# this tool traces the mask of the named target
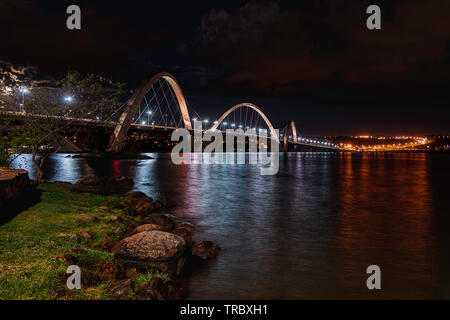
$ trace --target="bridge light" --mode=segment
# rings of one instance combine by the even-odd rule
[[[73,99],[72,96],[65,96],[64,99],[64,101],[68,103],[72,102]]]
[[[196,118],[192,118],[193,121],[196,121],[198,119]]]
[[[144,125],[146,124],[146,121],[142,121],[141,124]]]
[[[243,126],[241,125],[239,125],[239,128],[243,128]]]
[[[224,123],[222,124],[226,126],[227,124],[227,122],[222,122]]]
[[[235,127],[235,126],[234,122],[232,125],[231,123],[231,127]]]
[[[217,124],[217,121],[212,122],[215,124]]]
[[[208,123],[209,121],[210,120],[207,119],[203,120],[204,123]]]
[[[24,87],[20,88],[20,93],[24,94],[29,93],[29,89],[28,89]]]
[[[151,111],[147,111],[147,114],[150,115],[153,113]]]

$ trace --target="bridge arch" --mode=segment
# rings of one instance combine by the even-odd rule
[[[216,130],[227,116],[235,110],[242,107],[248,107],[252,109],[258,113],[262,118],[268,127],[271,133],[271,136],[275,138],[278,142],[278,136],[275,130],[275,129],[268,118],[261,109],[257,106],[251,103],[240,103],[230,108],[222,114],[219,118],[216,123],[214,123],[210,130]]]
[[[122,148],[134,115],[135,115],[145,96],[159,79],[164,79],[170,86],[175,94],[185,127],[185,128],[192,131],[192,126],[186,102],[180,86],[175,78],[172,74],[165,72],[161,72],[150,76],[145,80],[141,84],[135,91],[130,99],[126,103],[125,111],[122,114],[117,124],[109,144],[109,150],[114,151],[120,151]]]
[[[298,142],[297,137],[297,131],[294,120],[291,120],[287,126],[286,125],[285,129],[283,133],[284,134],[283,141],[285,143],[289,142],[288,141],[289,133],[289,130],[292,134],[292,138],[294,142]]]

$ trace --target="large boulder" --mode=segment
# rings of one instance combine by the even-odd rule
[[[20,200],[24,197],[26,192],[30,185],[30,181],[28,177],[28,172],[24,170],[13,169],[7,168],[0,168],[0,208],[3,213],[3,208],[9,208],[14,207],[20,204]]]
[[[192,256],[196,256],[204,260],[211,259],[215,258],[218,254],[220,250],[220,248],[212,241],[201,241],[199,242],[194,244],[191,249]]]
[[[178,275],[181,273],[185,260],[184,256],[186,244],[182,237],[170,233],[159,231],[145,231],[123,239],[114,247],[112,251],[117,259],[123,260],[126,264],[130,264],[142,269],[153,268],[171,275]]]

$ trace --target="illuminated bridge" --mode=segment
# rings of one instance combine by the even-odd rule
[[[65,117],[54,117],[69,121],[71,126],[101,126],[115,129],[110,138],[109,145],[109,151],[121,151],[125,143],[130,130],[135,132],[162,131],[168,131],[183,128],[190,131],[194,130],[194,121],[201,121],[201,130],[217,130],[223,132],[230,129],[236,130],[241,129],[246,133],[253,132],[264,135],[281,143],[280,151],[296,150],[295,146],[304,146],[322,150],[349,150],[344,147],[338,145],[333,142],[305,137],[300,135],[293,120],[289,121],[285,127],[279,129],[279,136],[270,121],[261,108],[251,103],[241,103],[229,108],[214,121],[203,119],[188,105],[181,88],[174,76],[166,72],[161,72],[147,78],[134,92],[131,98],[105,120]],[[27,117],[42,117],[44,121],[48,115],[37,115],[21,113],[7,112],[2,111],[1,114],[18,118]]]
[[[312,139],[298,136],[294,121],[290,122],[288,126],[280,130],[280,135],[277,134],[274,127],[261,108],[251,103],[241,103],[229,108],[216,120],[211,122],[207,119],[203,119],[194,111],[190,109],[179,85],[174,76],[166,72],[162,72],[151,76],[140,85],[125,105],[114,113],[121,114],[110,142],[110,150],[117,151],[121,150],[130,127],[137,126],[143,129],[153,128],[157,129],[161,128],[168,129],[184,128],[188,130],[193,130],[193,121],[202,121],[202,130],[218,130],[224,132],[228,129],[241,129],[246,132],[250,131],[259,133],[281,142],[285,152],[289,144],[310,146],[327,149],[342,150],[337,145],[331,142]]]

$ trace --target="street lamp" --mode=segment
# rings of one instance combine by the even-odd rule
[[[22,98],[22,102],[23,103],[19,104],[20,109],[19,109],[21,113],[24,113],[25,111],[23,107],[24,107],[24,98],[25,94],[29,93],[29,89],[28,89],[24,87],[23,87],[19,89],[20,94],[21,92]]]

